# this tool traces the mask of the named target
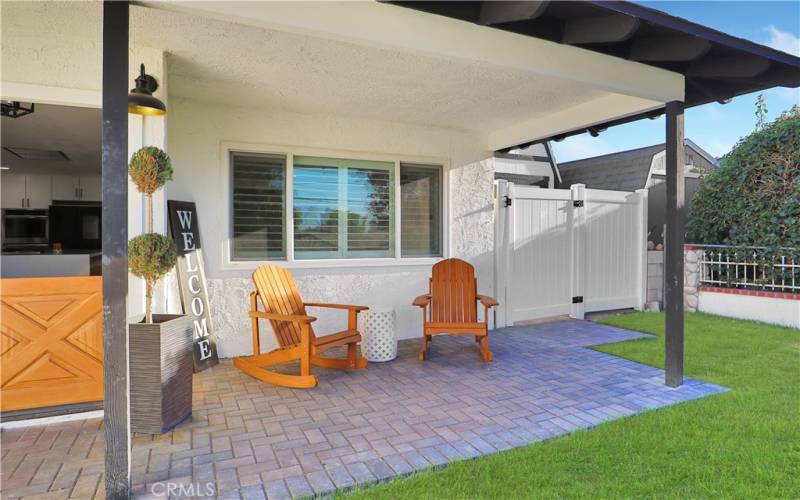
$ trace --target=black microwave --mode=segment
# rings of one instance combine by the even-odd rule
[[[94,202],[54,202],[49,211],[50,244],[60,243],[62,248],[66,250],[85,250],[101,248],[102,221],[102,213],[101,204]]]
[[[8,249],[16,247],[47,247],[49,242],[49,219],[47,210],[31,209],[4,209],[2,212],[2,243],[3,249]]]

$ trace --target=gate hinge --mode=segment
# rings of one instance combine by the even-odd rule
[[[512,198],[508,196],[504,196],[504,207],[507,207],[512,206]]]
[[[576,296],[572,297],[572,303],[574,304],[583,303],[583,296]]]
[[[574,200],[573,203],[573,207],[584,207],[584,200]]]

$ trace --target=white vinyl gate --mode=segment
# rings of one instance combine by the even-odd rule
[[[545,189],[537,187],[517,185],[498,179],[495,212],[495,289],[500,303],[495,321],[498,327],[509,326],[517,322],[567,314],[576,318],[583,318],[584,312],[625,308],[643,309],[646,294],[647,238],[647,190],[624,192],[586,189],[582,184],[574,185],[569,189]]]

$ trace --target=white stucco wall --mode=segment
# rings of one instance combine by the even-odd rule
[[[251,345],[248,309],[252,269],[230,269],[225,266],[223,248],[230,228],[218,204],[228,186],[223,182],[224,165],[221,149],[223,143],[232,142],[259,145],[280,145],[358,153],[448,158],[449,237],[451,254],[468,260],[476,266],[481,292],[492,293],[493,203],[493,167],[484,146],[485,139],[477,134],[454,130],[389,122],[297,113],[275,110],[236,108],[174,97],[170,99],[169,128],[169,153],[173,160],[174,180],[167,186],[167,198],[197,202],[213,320],[220,357],[228,357],[250,353]],[[309,301],[393,306],[396,313],[396,325],[400,339],[420,336],[421,313],[410,305],[415,296],[426,292],[430,265],[387,265],[364,267],[332,268],[321,262],[316,268],[293,268],[292,272],[305,299]],[[309,312],[319,318],[314,327],[321,335],[346,327],[345,313],[317,308]],[[276,344],[265,322],[262,344],[267,349]]]
[[[698,310],[702,312],[739,319],[752,320],[800,329],[800,300],[761,296],[756,296],[755,292],[751,294],[722,293],[700,290],[698,302]]]

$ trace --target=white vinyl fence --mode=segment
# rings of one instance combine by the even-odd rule
[[[646,296],[647,251],[646,246],[647,190],[640,190],[635,193],[585,189],[584,185],[574,185],[569,189],[548,189],[518,185],[500,180],[496,184],[497,195],[495,209],[495,287],[500,305],[496,313],[496,326],[503,327],[522,321],[567,314],[576,318],[583,318],[584,312],[625,308],[643,309]]]

